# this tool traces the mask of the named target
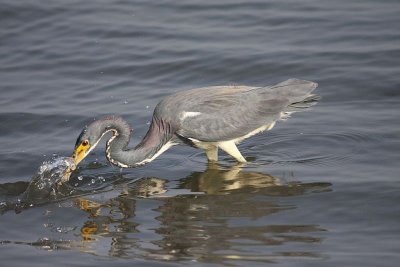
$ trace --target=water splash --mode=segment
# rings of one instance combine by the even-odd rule
[[[68,195],[68,192],[62,192],[61,188],[68,182],[71,174],[76,167],[73,158],[69,157],[57,157],[52,160],[43,162],[39,168],[37,174],[32,179],[26,189],[15,201],[9,202],[8,201],[0,204],[0,208],[3,210],[15,209],[16,211],[39,204],[40,204],[63,197],[64,195]]]
[[[50,195],[55,195],[59,186],[67,182],[68,182],[71,172],[76,169],[73,158],[67,157],[57,157],[51,161],[47,161],[42,164],[39,168],[38,174],[34,176],[29,185],[23,196],[26,200],[30,200],[35,199],[39,197],[41,198]]]

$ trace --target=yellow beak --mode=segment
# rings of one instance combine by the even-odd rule
[[[89,150],[90,146],[91,145],[87,145],[85,146],[81,144],[76,148],[76,149],[73,154],[73,155],[75,166],[79,164],[87,155],[87,151]]]

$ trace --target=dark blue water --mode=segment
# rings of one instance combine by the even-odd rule
[[[1,2],[0,16],[0,200],[15,198],[23,191],[42,163],[58,156],[70,156],[77,136],[87,123],[106,114],[119,114],[132,124],[134,131],[132,143],[138,143],[146,132],[155,105],[165,96],[181,90],[212,85],[242,84],[259,86],[277,83],[292,77],[317,81],[322,101],[310,111],[298,114],[279,124],[271,131],[245,141],[239,147],[243,155],[253,161],[239,169],[228,155],[222,154],[220,166],[208,166],[203,152],[189,147],[175,147],[144,167],[122,171],[109,165],[104,156],[104,142],[75,172],[68,183],[74,193],[65,199],[33,206],[18,213],[7,211],[0,216],[0,259],[4,266],[133,266],[266,266],[397,266],[400,259],[400,185],[399,181],[400,143],[400,29],[400,1],[237,1],[233,0],[199,1],[6,1]]]

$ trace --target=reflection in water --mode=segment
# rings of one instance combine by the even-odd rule
[[[78,197],[73,200],[74,206],[88,213],[88,220],[75,230],[81,237],[77,240],[60,241],[42,240],[28,244],[46,249],[75,249],[87,253],[125,258],[135,258],[139,257],[160,260],[188,260],[204,262],[231,262],[237,260],[248,261],[275,262],[278,258],[291,257],[322,257],[311,249],[307,250],[307,244],[317,244],[321,242],[321,232],[327,231],[318,225],[297,224],[290,222],[279,224],[268,223],[268,216],[295,209],[296,205],[281,200],[288,197],[320,192],[330,191],[330,183],[303,183],[284,184],[277,178],[267,174],[243,171],[239,167],[223,170],[211,165],[206,171],[193,173],[179,181],[177,188],[169,188],[166,180],[154,177],[144,178],[132,182],[122,183],[113,188],[119,190],[118,196],[99,201]],[[167,196],[166,191],[174,191],[177,195]],[[141,213],[151,215],[151,218],[143,218]],[[302,243],[301,248],[291,245],[296,243]],[[256,255],[254,251],[261,251]]]

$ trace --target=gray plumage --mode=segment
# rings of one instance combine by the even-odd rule
[[[316,103],[319,97],[311,93],[318,85],[313,82],[295,79],[290,79],[274,86],[262,87],[234,86],[219,86],[200,88],[176,93],[163,99],[155,108],[152,121],[149,130],[141,142],[132,150],[127,150],[131,131],[127,123],[120,117],[107,117],[94,122],[85,129],[78,138],[76,148],[84,140],[88,140],[91,145],[90,152],[104,134],[109,131],[113,132],[113,136],[107,143],[106,155],[110,162],[122,167],[134,167],[149,162],[173,145],[183,143],[205,149],[209,160],[217,160],[218,152],[218,146],[239,161],[246,161],[237,149],[235,144],[259,132],[271,129],[278,120],[287,118],[291,113],[304,110]]]

